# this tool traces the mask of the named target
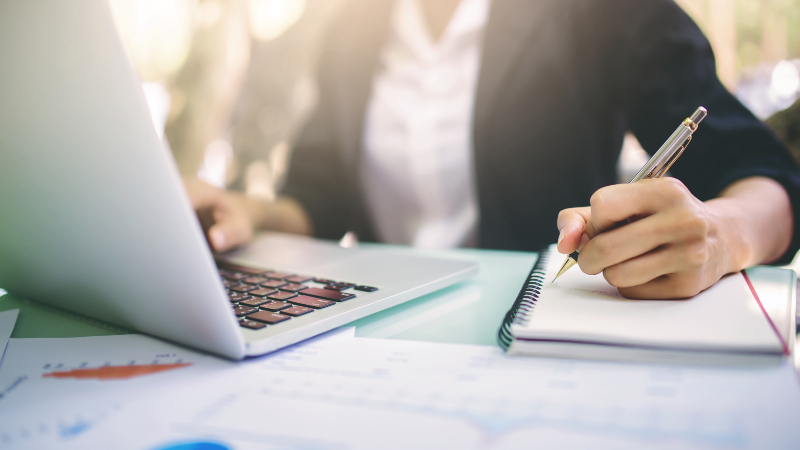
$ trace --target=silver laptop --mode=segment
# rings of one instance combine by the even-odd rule
[[[215,262],[182,184],[172,156],[161,143],[152,124],[138,80],[121,45],[107,4],[102,0],[11,0],[0,2],[0,287],[13,293],[234,359],[267,353],[386,308],[467,279],[477,272],[477,264],[368,249],[345,249],[324,241],[271,234]]]

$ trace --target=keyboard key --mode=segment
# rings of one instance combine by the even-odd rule
[[[270,280],[268,281],[260,284],[265,287],[278,288],[289,284],[285,282],[280,280]]]
[[[255,275],[259,275],[269,271],[268,270],[249,267],[241,266],[224,262],[222,262],[217,264],[221,270],[225,270],[233,272],[238,272],[246,274]]]
[[[259,310],[256,308],[245,306],[238,306],[233,308],[233,310],[236,316],[241,317],[255,312]]]
[[[285,314],[291,316],[298,316],[309,313],[313,311],[313,309],[301,306],[292,306],[291,308],[285,309],[281,311],[281,314]]]
[[[269,302],[270,300],[260,297],[255,297],[257,298],[252,298],[240,302],[240,305],[252,307],[256,307],[262,304]]]
[[[359,285],[357,286],[355,286],[354,289],[357,290],[367,292],[373,292],[378,290],[378,288],[369,286]]]
[[[237,293],[229,293],[229,298],[230,302],[234,303],[250,299],[251,297],[248,295]]]
[[[253,321],[251,320],[243,319],[239,321],[241,327],[257,330],[266,327],[266,325],[262,323]]]
[[[227,272],[225,276],[225,278],[232,280],[237,280],[237,281],[248,277],[252,275],[236,272]]]
[[[313,281],[313,282],[325,285],[335,283],[335,281],[333,280],[321,278],[315,278]]]
[[[290,292],[297,292],[308,288],[308,287],[302,284],[292,283],[280,287],[280,290]]]
[[[322,298],[327,300],[340,301],[347,300],[355,297],[354,294],[345,293],[326,289],[313,288],[309,288],[302,291],[303,295],[305,295]]]
[[[248,285],[238,285],[233,287],[229,288],[229,292],[230,291],[241,293],[248,293],[248,292],[253,290],[258,289],[258,286]]]
[[[228,288],[236,286],[239,284],[237,281],[229,280],[223,280],[223,286],[226,288]]]
[[[280,314],[266,311],[258,311],[258,312],[248,315],[246,319],[262,322],[269,324],[276,324],[290,319],[290,316]]]
[[[240,280],[245,283],[252,284],[259,284],[264,283],[269,281],[269,279],[268,278],[260,277],[251,277]]]
[[[280,301],[289,299],[295,297],[297,294],[290,292],[280,291],[276,291],[276,293],[269,295],[267,298],[274,300],[278,300]]]
[[[270,311],[279,311],[291,307],[292,305],[288,303],[279,301],[274,301],[267,303],[260,306],[260,309]]]
[[[335,304],[335,302],[318,298],[309,297],[304,295],[300,295],[291,299],[290,302],[296,304],[317,309],[324,308]]]
[[[262,296],[266,296],[279,292],[274,289],[266,288],[257,288],[259,289],[252,290],[248,292],[249,295]]]
[[[284,280],[293,283],[304,283],[313,279],[313,277],[311,277],[300,275],[296,275],[291,277],[288,277]]]
[[[278,280],[283,280],[283,279],[295,276],[297,275],[289,273],[273,272],[269,272],[264,275],[266,276],[273,279]]]
[[[342,291],[351,288],[355,286],[355,284],[349,283],[334,283],[327,285],[323,288],[338,291]]]

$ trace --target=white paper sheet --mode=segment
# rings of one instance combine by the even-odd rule
[[[51,339],[10,339],[3,363],[0,367],[0,447],[50,448],[56,444],[85,432],[110,417],[125,403],[144,397],[156,400],[161,393],[182,385],[187,380],[196,380],[211,372],[223,373],[226,368],[237,366],[233,363],[199,353],[143,335],[113,336]],[[166,369],[158,372],[134,375],[128,378],[115,378],[131,371],[131,367],[139,371]]]
[[[19,309],[9,310],[0,312],[0,365],[2,364],[4,353],[9,339],[13,331],[18,315]]]
[[[150,450],[169,448],[170,443],[215,442],[232,449],[270,448],[361,449],[658,448],[800,448],[800,394],[791,363],[767,368],[726,369],[556,360],[506,356],[497,348],[489,347],[360,338],[352,338],[326,344],[325,340],[299,345],[265,358],[252,360],[155,400],[148,399],[126,406],[116,417],[71,442],[70,448],[94,448],[123,443],[124,448]]]

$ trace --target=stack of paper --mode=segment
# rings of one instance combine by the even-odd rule
[[[495,347],[356,338],[349,328],[265,357],[234,364],[205,357],[141,336],[12,341],[9,350],[12,363],[0,370],[0,383],[5,384],[21,373],[29,378],[0,403],[0,435],[7,445],[44,448],[124,448],[154,450],[194,442],[216,443],[217,448],[408,449],[488,449],[541,448],[800,448],[800,394],[792,364],[758,368],[726,369],[508,357]],[[53,376],[56,372],[74,373],[83,368],[95,374],[128,358],[132,366],[188,362],[193,365],[123,379]],[[64,367],[46,366],[64,360]]]

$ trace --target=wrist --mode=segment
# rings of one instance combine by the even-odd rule
[[[715,242],[714,250],[719,260],[719,276],[735,272],[756,264],[754,246],[740,207],[734,199],[718,198],[706,202],[710,215],[710,230],[709,235],[713,237]]]
[[[726,188],[718,199],[708,202],[721,210],[722,219],[719,223],[726,223],[729,231],[728,240],[732,242],[732,248],[737,250],[737,254],[744,260],[738,270],[755,265],[770,263],[777,260],[786,253],[792,240],[794,225],[794,219],[788,194],[782,186],[772,179],[760,177],[752,177],[737,181]]]
[[[256,196],[245,196],[245,199],[250,203],[249,209],[256,228],[266,230],[308,235],[312,234],[310,219],[299,203],[288,197],[278,197],[274,199],[267,199]]]
[[[279,228],[279,220],[274,209],[275,201],[245,194],[241,194],[241,199],[244,204],[253,225],[255,229],[270,230],[274,230]]]

